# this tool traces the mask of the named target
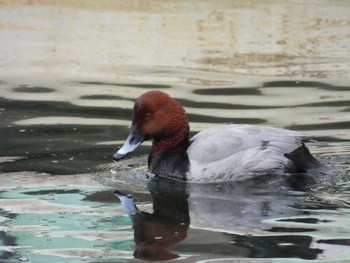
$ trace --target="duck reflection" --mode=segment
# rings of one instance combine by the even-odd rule
[[[229,230],[238,231],[242,230],[246,233],[252,230],[255,234],[256,231],[267,230],[270,226],[266,221],[267,219],[290,216],[295,216],[301,214],[300,210],[295,208],[295,203],[304,193],[298,188],[291,185],[289,178],[265,178],[261,177],[243,181],[212,184],[202,185],[204,184],[188,184],[189,200],[189,207],[192,221],[195,221],[199,227],[212,228],[225,231]]]
[[[148,186],[153,200],[153,213],[138,210],[132,196],[128,196],[116,191],[115,193],[121,201],[123,209],[133,221],[135,248],[134,254],[135,258],[151,261],[175,259],[180,256],[168,249],[176,244],[175,248],[178,253],[211,253],[216,254],[218,250],[227,256],[238,257],[271,258],[279,257],[313,259],[323,250],[310,248],[313,238],[304,233],[314,231],[311,227],[298,229],[278,227],[273,227],[268,223],[263,223],[267,219],[284,218],[303,214],[302,210],[297,209],[294,205],[302,194],[298,189],[292,189],[286,180],[285,185],[281,184],[281,180],[249,180],[242,182],[206,185],[202,184],[188,184],[181,182],[177,182],[162,178],[150,181]],[[186,244],[185,238],[189,229],[190,217],[194,229],[201,228],[201,235],[191,229],[191,244]],[[193,242],[198,242],[194,247]],[[296,235],[296,231],[302,235]]]
[[[181,182],[175,182],[163,179],[151,181],[149,185],[149,189],[153,200],[153,213],[139,211],[135,204],[133,196],[127,196],[117,191],[114,192],[120,199],[123,209],[129,216],[133,222],[134,234],[134,239],[136,247],[134,253],[135,258],[151,261],[166,260],[177,258],[180,256],[174,253],[169,250],[170,247],[186,238],[190,222],[188,203],[188,196],[185,188],[185,184]]]

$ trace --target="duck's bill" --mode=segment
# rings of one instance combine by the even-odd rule
[[[113,160],[116,161],[117,161],[123,158],[133,151],[145,140],[145,136],[143,136],[138,132],[136,128],[132,127],[131,128],[130,132],[126,140],[123,145],[113,156]]]

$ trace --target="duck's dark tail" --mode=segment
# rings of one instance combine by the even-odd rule
[[[285,153],[285,157],[292,161],[292,167],[290,167],[290,171],[294,173],[307,173],[313,175],[327,175],[332,174],[336,171],[330,167],[327,166],[318,161],[315,157],[312,156],[308,148],[303,144],[301,144],[303,145],[290,153],[286,154]]]

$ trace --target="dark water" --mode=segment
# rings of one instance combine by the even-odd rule
[[[350,150],[349,135],[349,87],[317,82],[285,81],[261,83],[253,87],[199,87],[184,89],[161,83],[110,83],[86,81],[32,84],[2,81],[0,95],[1,122],[0,127],[1,168],[0,181],[0,262],[115,262],[132,260],[134,256],[148,260],[160,260],[180,257],[181,261],[229,262],[240,259],[249,262],[295,262],[299,260],[339,260],[344,263],[350,260],[350,200],[349,165]],[[146,155],[150,146],[144,145],[130,158],[118,163],[111,163],[111,156],[127,136],[133,100],[149,88],[160,89],[175,96],[187,110],[193,133],[207,126],[228,122],[281,126],[316,135],[319,141],[308,146],[322,162],[338,169],[337,175],[315,178],[303,175],[274,178],[258,178],[246,181],[215,184],[191,184],[154,178],[147,172]]]

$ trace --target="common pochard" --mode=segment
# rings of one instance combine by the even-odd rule
[[[149,139],[153,139],[151,151],[148,157],[148,165],[151,172],[158,176],[196,182],[211,182],[233,180],[240,180],[259,175],[265,175],[289,173],[304,173],[321,174],[326,173],[331,169],[322,164],[311,155],[304,143],[312,138],[299,132],[278,128],[241,124],[227,124],[205,129],[194,136],[190,140],[189,135],[190,128],[184,108],[167,94],[158,90],[151,90],[141,95],[136,101],[133,108],[131,130],[124,144],[113,156],[113,161],[118,161],[133,151],[144,141]]]

